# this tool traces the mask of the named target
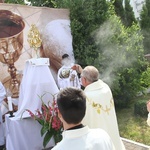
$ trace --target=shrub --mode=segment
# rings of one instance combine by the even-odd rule
[[[139,100],[141,101],[137,101],[134,105],[134,114],[137,116],[138,115],[142,117],[147,116],[148,112],[147,111],[146,104],[147,100]]]

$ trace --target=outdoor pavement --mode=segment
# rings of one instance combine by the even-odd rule
[[[150,146],[142,144],[143,143],[140,143],[130,140],[123,138],[122,139],[122,140],[125,146],[126,150],[150,150]]]
[[[126,150],[150,150],[150,146],[142,144],[143,143],[140,143],[130,140],[123,138],[121,138],[125,146]],[[46,150],[51,150],[51,148],[46,148],[48,149],[43,149]]]
[[[150,150],[150,146],[142,144],[143,143],[140,143],[130,140],[123,138],[121,138],[125,146],[126,150]],[[46,148],[48,149],[43,149],[46,150],[51,150],[51,148]]]

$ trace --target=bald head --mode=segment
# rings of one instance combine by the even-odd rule
[[[93,66],[88,66],[84,68],[82,72],[82,76],[88,80],[88,81],[92,83],[98,80],[99,78],[99,73],[98,69]]]

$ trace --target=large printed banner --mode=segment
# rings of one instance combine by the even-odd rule
[[[42,7],[36,7],[21,5],[0,3],[0,80],[6,87],[10,82],[10,71],[8,66],[9,60],[14,61],[14,65],[16,69],[17,77],[18,79],[22,73],[23,69],[24,69],[26,60],[32,58],[34,53],[34,48],[30,47],[29,40],[29,32],[33,24],[38,29],[42,43],[39,49],[41,56],[44,57],[50,58],[50,67],[55,78],[57,71],[60,67],[61,63],[61,57],[64,53],[68,53],[73,58],[72,38],[70,29],[69,12],[67,9],[57,9]]]

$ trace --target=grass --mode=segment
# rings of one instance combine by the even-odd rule
[[[131,140],[141,143],[145,144],[146,145],[150,145],[150,126],[148,126],[146,120],[147,120],[147,116],[143,117],[137,116],[134,115],[134,103],[138,100],[144,100],[142,99],[149,100],[150,98],[150,94],[145,95],[147,96],[141,96],[133,100],[129,108],[120,109],[116,109],[116,112],[118,123],[120,134],[121,137]]]

